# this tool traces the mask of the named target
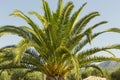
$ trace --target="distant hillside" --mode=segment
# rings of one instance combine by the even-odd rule
[[[120,62],[110,61],[107,61],[100,63],[99,66],[105,69],[109,70],[113,70],[118,67],[120,67]]]

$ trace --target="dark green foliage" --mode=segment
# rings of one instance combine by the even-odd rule
[[[0,80],[41,80],[41,73],[39,72],[31,72],[26,74],[26,70],[20,69],[22,70],[18,70],[16,69],[14,70],[6,70],[2,71],[1,75],[0,76]]]
[[[104,74],[104,76],[99,70],[92,68],[89,68],[81,70],[81,75],[82,79],[86,78],[90,76],[104,77],[108,79],[109,80],[110,74],[107,70],[103,70]],[[70,73],[67,77],[68,80],[76,80],[75,74],[74,73]]]
[[[108,80],[110,80],[110,72],[107,70],[102,69],[104,74],[104,76],[99,70],[91,68],[90,69],[86,69],[84,71],[83,69],[82,76],[83,79],[88,77],[91,76],[96,76],[106,78]]]
[[[83,79],[88,77],[91,76],[97,76],[102,77],[103,76],[99,70],[94,69],[90,68],[92,69],[86,69],[82,71],[82,77]]]
[[[66,79],[69,80],[76,80],[75,74],[74,73],[70,73],[67,77]]]
[[[120,68],[117,68],[116,70],[111,73],[111,80],[120,80]]]

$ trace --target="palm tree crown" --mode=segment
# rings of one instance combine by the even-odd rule
[[[34,15],[39,19],[42,24],[42,28],[35,23],[26,15],[22,12],[18,10],[16,10],[10,15],[19,17],[25,20],[30,26],[19,26],[19,27],[8,25],[4,26],[0,28],[0,35],[2,36],[6,34],[14,34],[19,36],[23,38],[22,39],[19,43],[18,45],[12,46],[8,46],[0,49],[1,53],[0,66],[1,69],[20,68],[27,68],[31,70],[32,71],[39,71],[47,75],[47,80],[64,80],[65,74],[66,76],[69,72],[74,71],[79,78],[80,70],[80,68],[87,67],[85,66],[93,67],[97,68],[98,67],[90,63],[103,61],[107,60],[111,60],[120,61],[120,59],[119,58],[115,58],[114,54],[109,50],[112,49],[120,49],[120,45],[114,45],[102,47],[101,48],[97,47],[90,49],[86,50],[82,50],[84,46],[89,43],[90,45],[92,40],[101,34],[107,32],[120,32],[120,29],[115,28],[111,28],[100,32],[94,33],[92,33],[94,29],[103,24],[107,23],[107,21],[103,21],[96,24],[90,27],[86,27],[89,22],[90,21],[96,17],[99,16],[99,12],[92,12],[85,16],[79,20],[78,21],[79,16],[81,13],[86,4],[86,3],[82,5],[79,9],[72,14],[71,13],[74,7],[74,5],[72,2],[68,2],[64,7],[63,5],[63,1],[59,0],[58,5],[56,11],[52,12],[48,4],[45,0],[42,0],[44,15],[40,15],[40,14],[34,11],[29,12],[29,14]],[[104,51],[109,53],[113,55],[113,57],[95,56],[90,56],[100,51]],[[2,54],[2,53],[6,53],[7,54]]]

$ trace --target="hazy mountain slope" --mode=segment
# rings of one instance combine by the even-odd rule
[[[113,70],[118,67],[120,67],[120,62],[110,61],[105,61],[101,63],[100,62],[99,66],[105,69],[109,70]]]

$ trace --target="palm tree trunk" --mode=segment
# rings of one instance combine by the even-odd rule
[[[46,80],[65,80],[63,76],[48,76],[47,75]]]

